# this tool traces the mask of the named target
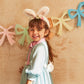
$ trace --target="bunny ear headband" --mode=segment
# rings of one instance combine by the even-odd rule
[[[30,9],[25,9],[24,12],[27,13],[25,14],[34,18],[39,18],[45,21],[50,28],[50,25],[48,20],[45,16],[49,13],[49,8],[47,6],[43,6],[45,7],[42,7],[36,14],[34,10]]]

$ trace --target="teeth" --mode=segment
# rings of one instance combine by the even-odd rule
[[[35,38],[39,36],[33,36]]]

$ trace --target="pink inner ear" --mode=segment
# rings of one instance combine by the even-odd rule
[[[46,13],[43,11],[42,14],[43,15]]]
[[[40,18],[43,20],[43,17]]]
[[[33,16],[31,17],[36,17],[36,15],[34,11],[30,9],[25,9],[24,11],[26,15]]]

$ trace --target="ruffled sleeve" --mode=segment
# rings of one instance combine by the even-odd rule
[[[34,53],[33,54],[32,67],[30,70],[28,69],[27,68],[25,72],[28,73],[28,79],[31,80],[35,80],[37,76],[38,77],[40,75],[43,69],[44,64],[45,60],[46,51],[45,50],[45,46],[42,44],[41,44],[38,46],[37,47]]]

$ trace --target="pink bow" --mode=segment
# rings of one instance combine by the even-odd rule
[[[0,47],[2,45],[6,37],[7,37],[8,41],[9,41],[10,45],[12,45],[16,42],[13,40],[15,33],[15,32],[8,31],[14,28],[14,26],[10,26],[9,28],[5,29],[4,27],[0,26],[0,30],[4,30],[0,32],[0,36],[2,36],[0,40]]]

